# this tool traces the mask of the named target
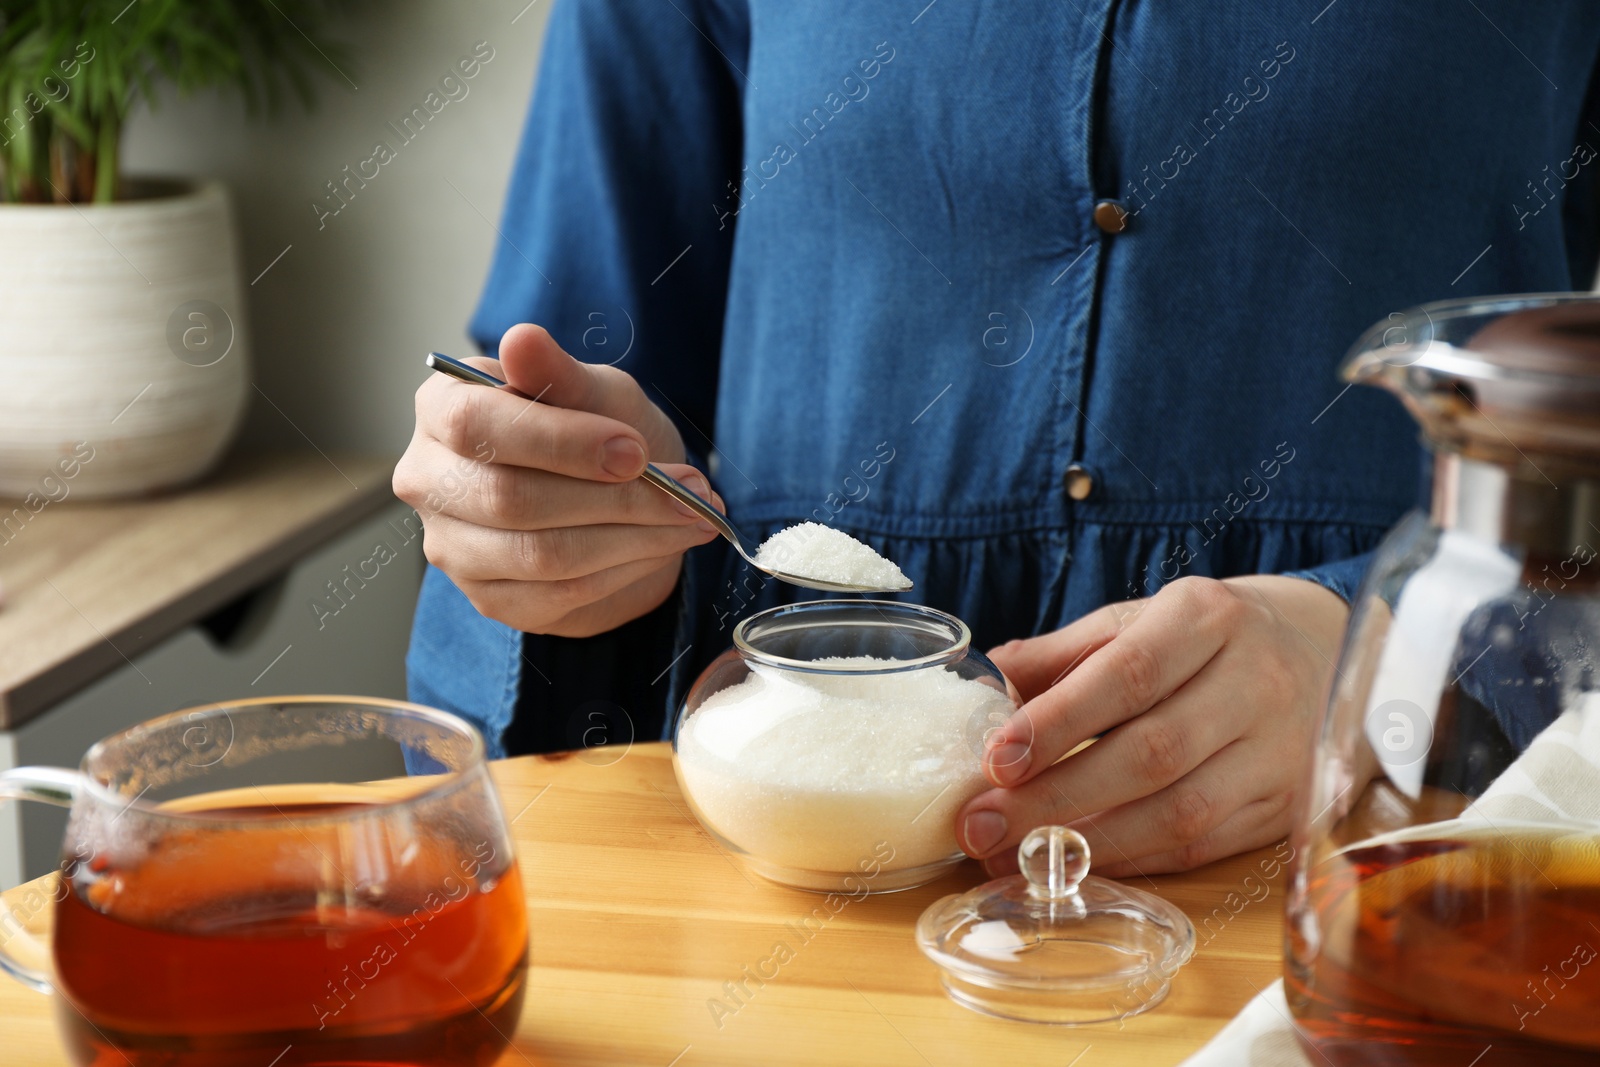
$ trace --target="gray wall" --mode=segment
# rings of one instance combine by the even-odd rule
[[[317,110],[308,115],[294,105],[273,119],[248,119],[240,103],[208,96],[181,100],[166,92],[153,113],[141,110],[130,123],[124,148],[128,172],[219,178],[231,185],[242,239],[243,275],[248,283],[288,250],[248,291],[257,384],[283,412],[255,397],[243,438],[248,444],[305,447],[300,431],[320,448],[398,452],[410,437],[413,393],[425,374],[420,359],[430,347],[461,355],[469,349],[464,327],[484,278],[551,0],[389,0],[369,4],[339,32],[357,57],[347,79],[325,68]],[[387,123],[397,123],[481,40],[494,56],[410,143],[404,145]],[[319,222],[312,203],[329,198],[324,184],[369,157],[380,139],[398,151],[337,215]]]

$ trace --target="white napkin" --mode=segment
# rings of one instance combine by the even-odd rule
[[[1590,694],[1539,734],[1524,753],[1462,814],[1460,822],[1481,825],[1502,819],[1583,824],[1600,823],[1600,694]],[[1180,1067],[1314,1067],[1296,1043],[1281,978],[1251,1000],[1234,1020]]]
[[[1249,1002],[1243,1011],[1198,1052],[1185,1061],[1182,1067],[1313,1067],[1300,1049],[1292,1030],[1282,980],[1279,979]]]

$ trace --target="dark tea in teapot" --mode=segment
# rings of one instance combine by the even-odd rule
[[[1290,969],[1285,990],[1302,1029],[1333,1066],[1388,1063],[1434,1067],[1501,1067],[1512,1064],[1570,1067],[1600,1063],[1600,837],[1502,826],[1442,838],[1423,838],[1368,845],[1325,860],[1310,872],[1312,894],[1318,902],[1319,953],[1299,945],[1296,955],[1314,960],[1306,975]]]
[[[1463,299],[1392,314],[1359,342],[1344,370],[1348,380],[1379,384],[1396,393],[1421,424],[1434,458],[1430,498],[1385,537],[1351,606],[1351,618],[1297,817],[1287,902],[1285,994],[1309,1061],[1336,1067],[1574,1067],[1600,1063],[1600,298],[1588,293]]]

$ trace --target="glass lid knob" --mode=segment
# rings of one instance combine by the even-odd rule
[[[1028,895],[1036,899],[1065,900],[1077,896],[1079,885],[1090,869],[1090,853],[1087,841],[1079,832],[1062,826],[1045,826],[1034,829],[1023,840],[1018,851],[1019,867],[1028,883]]]

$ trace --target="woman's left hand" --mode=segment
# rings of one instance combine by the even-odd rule
[[[1305,783],[1309,754],[1349,611],[1339,596],[1310,581],[1279,576],[1252,576],[1224,580],[1190,577],[1173,582],[1148,599],[1108,605],[1049,635],[1011,642],[990,653],[1027,702],[1006,724],[991,733],[984,752],[985,773],[996,786],[970,801],[955,818],[962,847],[996,875],[1016,871],[1016,847],[1029,829],[1046,824],[1069,825],[1086,835],[1097,872],[1115,877],[1180,871],[1281,839],[1288,832],[1295,796]],[[1061,758],[1098,734],[1099,740],[1069,758]]]

